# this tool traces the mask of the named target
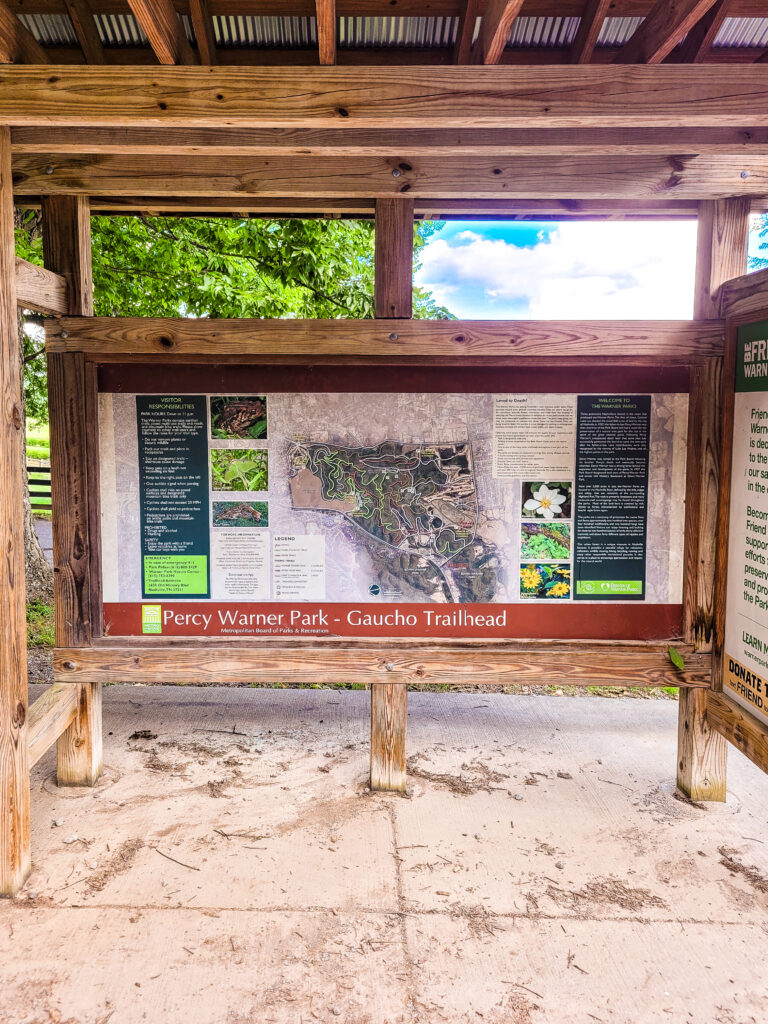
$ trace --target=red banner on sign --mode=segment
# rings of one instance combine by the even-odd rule
[[[580,605],[562,602],[536,603],[442,605],[366,603],[362,604],[318,603],[267,603],[191,601],[130,602],[104,604],[104,630],[109,636],[268,637],[334,636],[345,637],[399,637],[490,639],[520,638],[537,639],[660,639],[681,634],[682,606],[678,604],[651,605],[628,603]]]

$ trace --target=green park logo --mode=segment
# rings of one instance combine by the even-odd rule
[[[162,634],[162,605],[142,605],[142,634]]]

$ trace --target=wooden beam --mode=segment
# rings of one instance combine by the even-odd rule
[[[235,128],[16,128],[12,130],[13,154],[38,154],[50,157],[58,154],[203,155],[390,157],[401,152],[414,156],[472,156],[505,157],[575,155],[587,156],[656,155],[668,156],[672,153],[726,155],[736,162],[751,155],[768,155],[768,128],[750,126],[737,128],[642,129],[582,128],[530,129],[370,129],[322,128],[318,129],[274,128],[249,129]]]
[[[768,302],[768,268],[751,274],[746,274],[725,282],[720,289],[717,298],[717,307],[721,310],[727,310],[728,316],[734,319],[739,318],[745,318],[752,314],[764,315]]]
[[[49,63],[49,59],[45,51],[4,0],[0,0],[0,63],[12,64],[18,62],[23,62],[37,65]]]
[[[581,16],[577,32],[570,51],[570,63],[575,64],[588,64],[592,59],[597,42],[606,16],[612,5],[612,0],[588,0]]]
[[[460,11],[456,39],[454,46],[453,59],[456,64],[466,65],[470,63],[470,58],[475,29],[480,10],[480,0],[463,0]]]
[[[208,0],[189,0],[190,12],[201,65],[208,66],[214,66],[218,63],[215,36]]]
[[[503,685],[526,681],[541,684],[628,686],[709,686],[710,656],[692,653],[683,645],[686,667],[681,673],[669,661],[666,643],[627,644],[553,643],[515,641],[457,645],[442,641],[398,642],[397,648],[386,641],[328,642],[318,638],[307,644],[213,644],[209,643],[146,645],[137,637],[121,644],[102,642],[90,648],[59,648],[54,651],[54,678],[56,682],[102,681],[111,682],[223,683],[228,682],[324,682],[403,683],[453,683]]]
[[[646,199],[656,201],[668,195],[677,199],[715,199],[727,196],[763,196],[768,189],[768,156],[748,154],[737,161],[724,155],[680,156],[649,156],[414,157],[404,153],[399,157],[232,157],[226,161],[210,156],[161,156],[111,154],[47,157],[34,154],[19,155],[14,161],[16,196],[66,195],[137,195],[192,197],[199,196],[239,199],[257,197],[420,198],[438,202],[442,199]]]
[[[88,0],[64,0],[68,13],[76,34],[85,59],[88,64],[103,65],[105,61],[104,51],[101,40]]]
[[[699,206],[697,200],[533,200],[495,199],[455,200],[416,198],[414,202],[414,217],[430,220],[472,219],[537,220],[650,220],[697,219]],[[182,216],[210,214],[234,217],[253,216],[263,218],[336,217],[371,219],[375,214],[375,200],[371,198],[348,199],[341,197],[296,197],[289,199],[274,197],[249,197],[238,200],[232,198],[145,196],[91,196],[90,201],[92,213],[103,213]],[[40,206],[40,197],[17,197],[17,206],[24,208]],[[752,212],[764,212],[765,200],[752,199]]]
[[[89,377],[82,354],[56,353],[48,355],[52,503],[54,507],[53,536],[56,642],[65,646],[89,645],[94,635],[93,618],[97,604],[92,595],[92,547],[98,548],[97,536],[93,535],[99,498],[92,478],[94,449],[98,446],[93,389],[88,387]],[[43,205],[43,243],[45,264],[66,276],[72,312],[87,318],[93,315],[90,219],[88,200],[83,197],[48,198]],[[77,715],[57,743],[58,780],[61,785],[93,785],[102,770],[101,682],[87,681],[79,687]]]
[[[332,65],[336,63],[336,7],[335,0],[316,0],[316,18],[319,61],[320,65]]]
[[[405,792],[406,786],[407,687],[401,683],[376,683],[371,686],[370,788],[374,791],[386,791]]]
[[[412,199],[383,199],[376,202],[375,237],[375,316],[381,318],[410,318],[412,314],[414,207]]]
[[[61,734],[69,727],[77,715],[79,690],[77,685],[66,683],[51,685],[29,708],[29,768],[33,766],[58,739]]]
[[[43,241],[44,261],[48,269],[66,280],[70,314],[82,316],[93,316],[90,226],[90,212],[88,200],[81,196],[62,196],[45,197],[43,204]]]
[[[685,639],[697,652],[710,652],[714,643],[718,509],[722,439],[721,435],[720,404],[722,384],[722,359],[713,359],[691,368],[688,425],[688,446],[686,464],[685,549],[684,553],[683,632]],[[706,699],[687,691],[680,691],[678,709],[677,786],[692,800],[724,801],[726,794],[727,751],[725,740],[708,726]]]
[[[723,25],[732,5],[732,0],[715,0],[715,2],[698,22],[690,28],[687,35],[681,45],[671,51],[666,60],[672,63],[700,63],[704,61],[709,53]]]
[[[741,708],[723,694],[709,691],[706,702],[707,707],[706,714],[709,727],[737,748],[764,772],[768,772],[768,729],[766,725]]]
[[[249,68],[195,68],[57,67],[52,90],[49,70],[20,66],[0,67],[0,122],[14,125],[135,126],[324,127],[475,127],[572,127],[576,119],[581,127],[768,127],[768,68],[754,66],[587,66],[505,67]]]
[[[694,319],[716,318],[721,315],[719,305],[719,290],[726,281],[744,275],[746,271],[750,210],[750,201],[742,198],[702,202],[699,208],[696,269],[694,297]]]
[[[70,310],[67,282],[64,277],[17,257],[16,262],[16,276],[17,302],[20,307],[51,315],[66,315]]]
[[[29,764],[28,757],[26,615],[23,514],[22,510],[24,437],[21,403],[22,373],[20,345],[18,336],[10,134],[8,127],[0,126],[0,548],[3,554],[0,560],[0,895],[13,895],[21,886],[31,870]]]
[[[688,689],[679,691],[677,787],[691,800],[725,802],[726,796],[727,745],[724,736],[712,726],[709,699],[713,695],[708,691],[696,691]]]
[[[659,64],[700,20],[714,4],[715,0],[657,0],[656,4],[615,58],[614,63],[633,64]]]
[[[147,37],[159,63],[163,65],[191,65],[195,63],[194,54],[185,34],[184,28],[171,0],[128,0],[131,11]]]
[[[639,365],[683,365],[723,356],[724,330],[722,322],[660,321],[440,321],[410,320],[398,324],[394,333],[390,324],[369,320],[224,320],[89,317],[63,318],[46,324],[47,349],[50,354],[83,352],[91,359],[119,361],[131,357],[214,360],[229,357],[282,360],[294,358],[353,358],[359,360],[469,360],[477,358],[503,366],[534,360],[557,361],[568,366],[596,360],[603,362],[614,360]]]
[[[498,64],[510,35],[513,24],[523,5],[523,0],[488,0],[481,24],[479,37],[476,45],[477,53],[476,62],[486,65]]]

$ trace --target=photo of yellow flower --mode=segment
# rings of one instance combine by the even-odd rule
[[[569,599],[571,595],[570,565],[566,563],[543,564],[539,563],[533,564],[520,564],[520,598],[545,599],[554,599],[558,600]]]

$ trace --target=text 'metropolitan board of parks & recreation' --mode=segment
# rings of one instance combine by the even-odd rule
[[[245,367],[237,393],[100,393],[99,425],[104,627],[113,635],[507,638],[542,621],[547,634],[558,635],[558,624],[602,621],[640,622],[651,606],[678,607],[681,600],[687,395],[680,393],[532,393],[294,392],[260,387],[258,371]]]

